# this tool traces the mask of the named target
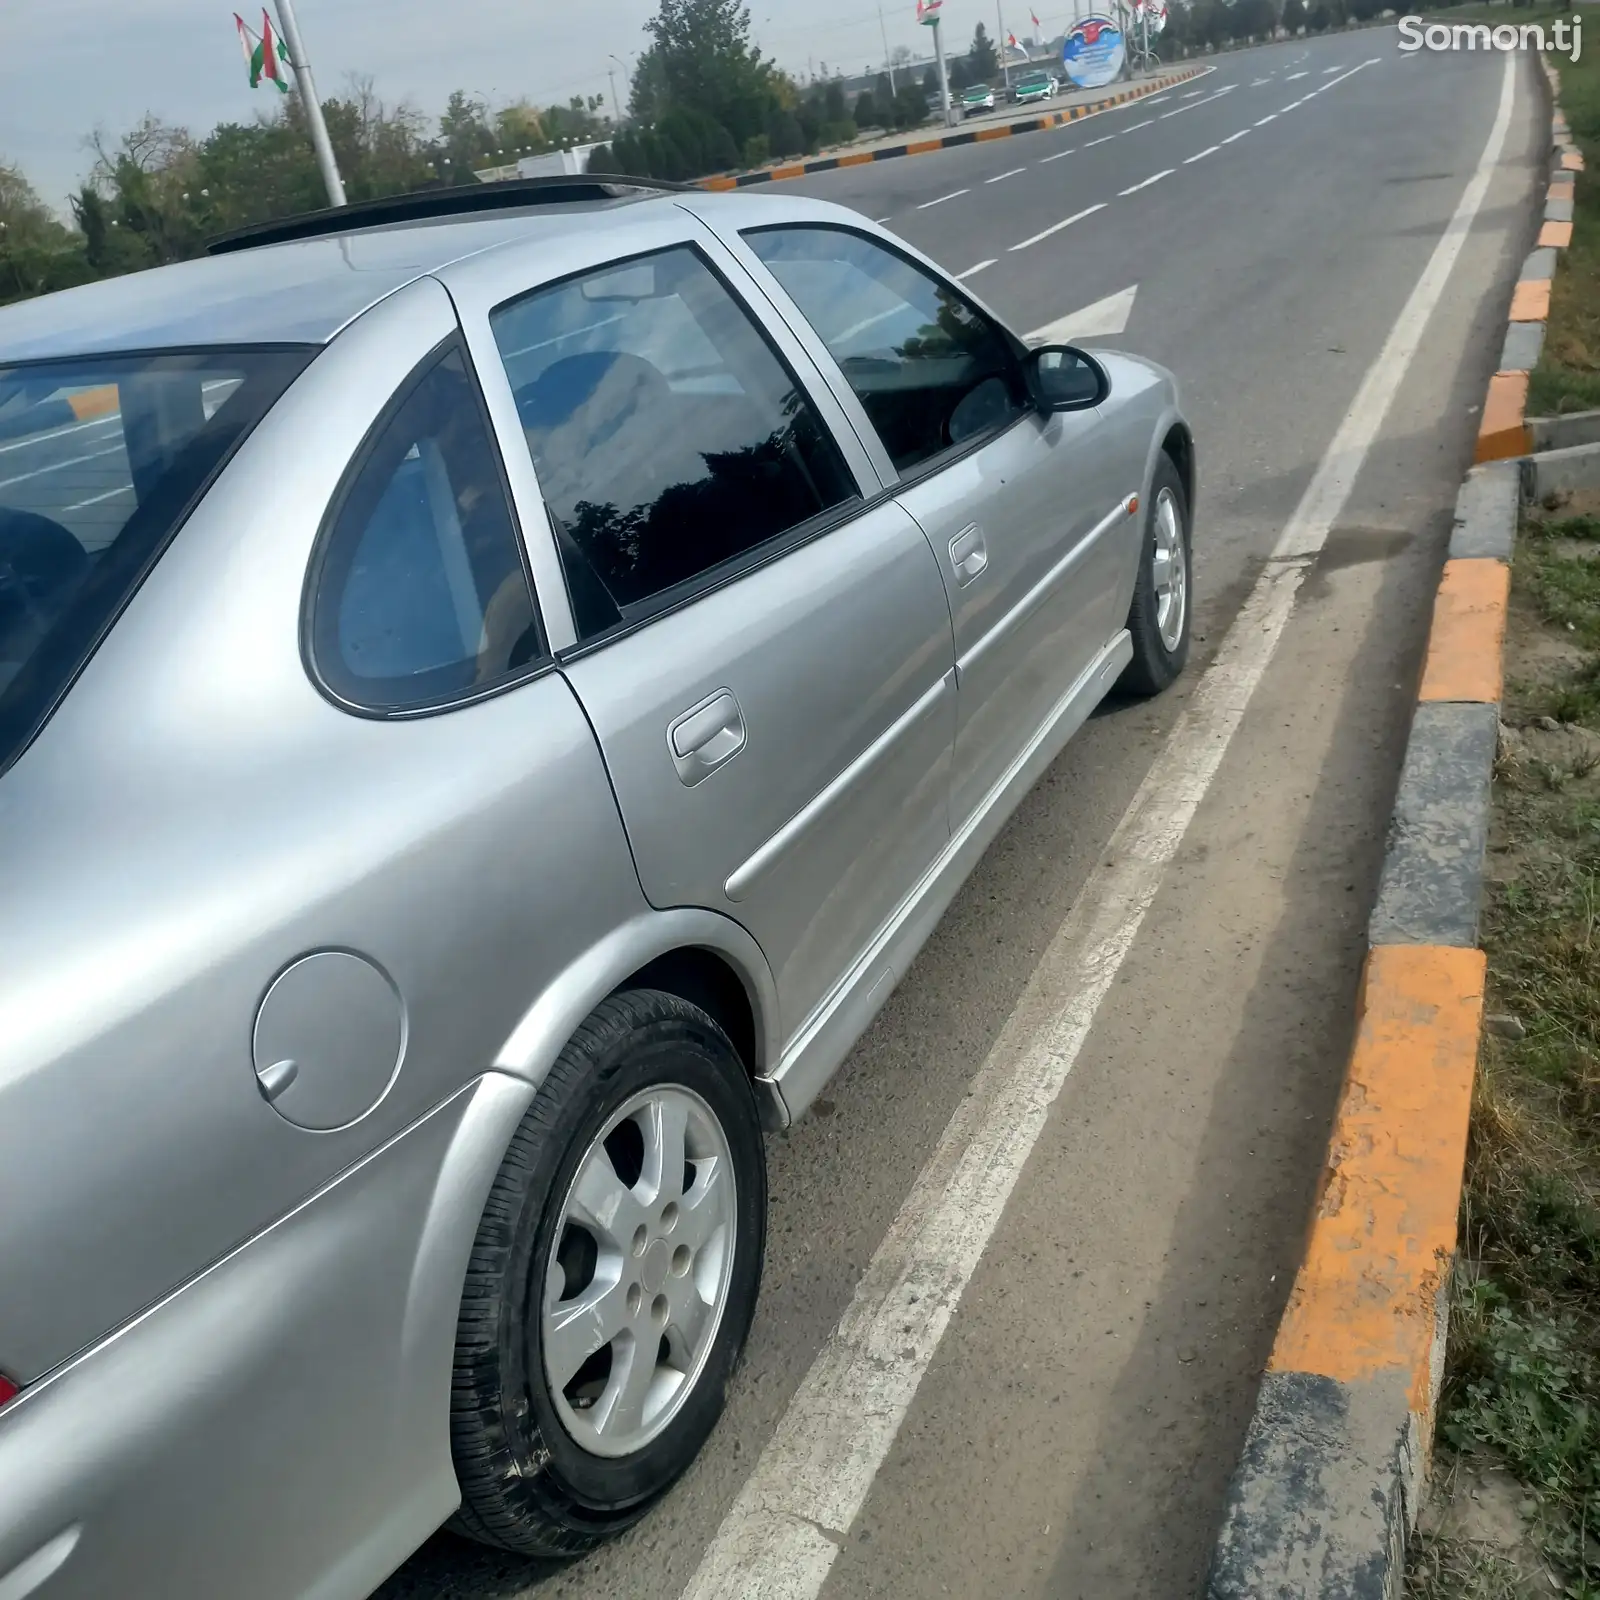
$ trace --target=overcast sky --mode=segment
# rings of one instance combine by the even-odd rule
[[[231,15],[237,0],[0,0],[0,158],[21,166],[48,202],[59,208],[91,164],[83,141],[98,124],[114,135],[148,112],[201,134],[220,121],[248,119],[276,90],[250,91]],[[545,104],[579,94],[609,94],[608,55],[629,61],[646,43],[642,29],[655,0],[296,0],[296,10],[321,95],[334,95],[349,72],[371,73],[381,96],[437,114],[451,89],[461,87],[501,102],[523,97]],[[752,0],[752,32],[762,52],[801,77],[825,63],[854,72],[881,65],[884,49],[875,0]],[[966,45],[978,20],[996,32],[994,0],[944,0],[951,49]],[[915,0],[883,0],[888,42],[925,52],[928,36],[915,23]],[[1051,33],[1072,14],[1071,0],[1030,1]],[[1029,0],[1004,0],[1006,27],[1022,36],[1028,29]],[[240,11],[259,32],[260,0]],[[618,72],[617,92],[626,101],[625,82]]]

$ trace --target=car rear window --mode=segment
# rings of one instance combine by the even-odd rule
[[[224,460],[310,358],[311,350],[296,348],[163,353],[0,366],[0,771],[26,747]]]

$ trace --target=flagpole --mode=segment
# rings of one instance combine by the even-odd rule
[[[342,207],[347,201],[314,83],[310,65],[296,21],[292,0],[275,0],[282,31],[289,48],[318,163],[331,206]]]
[[[1008,94],[1010,86],[1008,53],[1009,47],[1001,7],[1001,0],[996,0],[997,27],[999,34],[999,44],[1004,84]]]

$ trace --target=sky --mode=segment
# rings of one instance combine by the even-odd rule
[[[0,0],[0,160],[19,165],[48,203],[60,210],[93,163],[85,142],[98,126],[114,138],[148,112],[201,135],[220,121],[245,121],[277,94],[269,85],[251,92],[232,19],[235,0]],[[297,17],[321,96],[338,95],[349,73],[370,74],[385,102],[408,101],[432,116],[456,87],[484,95],[492,105],[525,98],[538,103],[565,102],[572,94],[611,94],[608,65],[615,71],[618,95],[626,103],[626,78],[609,56],[628,64],[647,43],[643,28],[656,0],[295,0]],[[876,0],[751,0],[752,36],[763,53],[803,79],[813,70],[880,68],[885,53]],[[950,49],[964,49],[978,20],[996,34],[995,0],[944,0]],[[915,22],[915,0],[882,0],[887,43],[927,54],[929,38]],[[1071,19],[1073,5],[1032,0],[1049,37]],[[1029,0],[1004,0],[1005,27],[1021,36],[1029,30]],[[253,0],[244,17],[259,33],[261,0]]]

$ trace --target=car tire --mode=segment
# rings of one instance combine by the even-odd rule
[[[1188,502],[1181,477],[1171,459],[1163,452],[1158,459],[1146,512],[1137,579],[1127,625],[1134,653],[1117,686],[1126,693],[1150,697],[1165,690],[1182,672],[1189,654],[1192,616],[1191,535]]]
[[[492,1187],[471,1256],[458,1322],[451,1405],[451,1441],[463,1503],[450,1526],[478,1541],[529,1556],[581,1555],[641,1519],[687,1469],[714,1428],[750,1326],[761,1278],[766,1228],[765,1153],[755,1098],[743,1061],[710,1015],[672,994],[640,989],[609,996],[566,1045],[518,1127]],[[619,1330],[565,1377],[573,1359],[609,1325]],[[672,1176],[674,1148],[683,1162]]]

